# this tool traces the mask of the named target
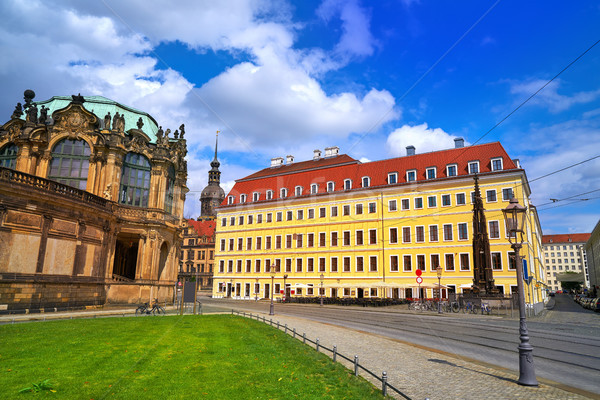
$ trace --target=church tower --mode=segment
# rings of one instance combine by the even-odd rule
[[[217,158],[218,136],[219,131],[217,131],[215,149],[215,155],[213,160],[211,163],[211,170],[209,171],[208,184],[203,190],[201,194],[201,216],[203,219],[208,218],[213,218],[216,216],[216,212],[215,208],[221,204],[225,198],[224,190],[220,186],[220,177],[221,173],[219,169],[220,163]]]

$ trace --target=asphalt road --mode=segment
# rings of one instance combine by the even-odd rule
[[[303,318],[369,332],[462,356],[467,357],[517,371],[519,335],[517,318],[510,319],[492,316],[461,314],[414,313],[398,307],[382,308],[364,308],[290,304],[275,304],[275,313]],[[584,310],[567,295],[556,295],[554,310],[544,312],[544,316],[528,320],[530,342],[534,348],[533,353],[536,375],[574,387],[600,394],[600,314]],[[202,298],[204,312],[236,310],[251,312],[269,313],[269,302]]]

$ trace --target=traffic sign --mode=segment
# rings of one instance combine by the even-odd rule
[[[422,274],[422,270],[418,269],[417,268],[415,272],[418,277],[420,277]]]
[[[423,278],[419,276],[419,277],[416,278],[416,282],[419,284],[421,284],[423,282]]]

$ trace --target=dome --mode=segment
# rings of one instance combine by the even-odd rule
[[[221,200],[220,203],[225,197],[225,193],[223,189],[217,184],[218,185],[212,184],[210,184],[204,188],[201,194],[201,199],[216,199]]]

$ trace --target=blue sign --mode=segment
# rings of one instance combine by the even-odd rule
[[[528,282],[529,283],[528,269],[527,266],[527,260],[524,259],[522,262],[523,266],[523,273],[524,281]]]

